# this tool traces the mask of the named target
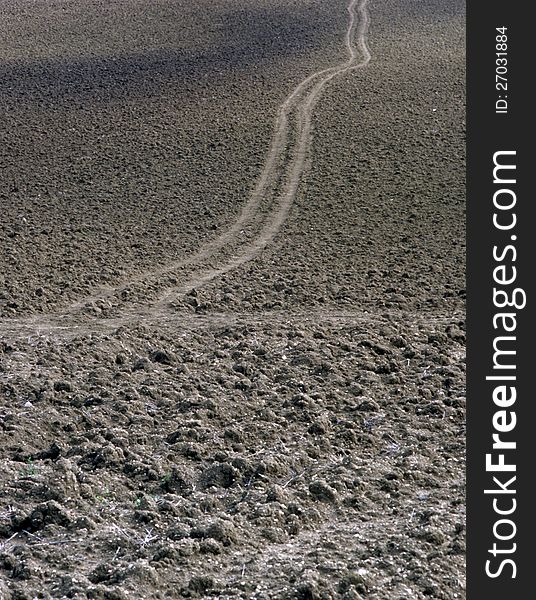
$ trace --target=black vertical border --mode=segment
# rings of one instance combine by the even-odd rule
[[[533,460],[536,456],[536,400],[532,380],[536,373],[534,305],[534,283],[536,268],[536,222],[531,219],[536,199],[531,185],[536,166],[532,144],[534,121],[530,88],[534,70],[533,66],[535,31],[528,33],[531,21],[528,3],[469,0],[467,8],[467,209],[468,242],[467,263],[467,323],[468,329],[467,368],[468,399],[467,406],[467,534],[467,596],[469,600],[515,600],[534,596],[532,581],[536,568],[533,564],[536,498],[531,491],[534,472]],[[522,287],[527,293],[527,306],[517,312],[516,349],[517,400],[514,408],[518,424],[510,439],[517,441],[517,449],[506,456],[517,464],[515,484],[517,509],[511,517],[517,525],[516,552],[503,558],[514,558],[518,575],[512,580],[512,567],[506,567],[498,578],[490,578],[485,571],[486,560],[493,558],[489,552],[494,541],[493,525],[500,517],[493,511],[492,496],[483,493],[492,486],[492,474],[486,472],[485,455],[492,451],[493,415],[497,408],[493,403],[492,392],[497,383],[486,381],[486,376],[492,374],[494,329],[493,324],[493,270],[496,265],[492,253],[493,245],[503,247],[512,233],[498,232],[493,225],[493,195],[497,188],[493,183],[493,154],[501,150],[516,150],[516,214],[517,280],[514,287]],[[495,102],[500,92],[495,88],[496,46],[497,27],[507,27],[508,43],[508,114],[495,113]]]

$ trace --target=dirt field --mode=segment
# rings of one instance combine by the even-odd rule
[[[390,600],[459,599],[465,598],[465,170],[464,3],[460,0],[226,0],[120,0],[108,3],[91,0],[7,0],[2,3],[0,58],[1,269],[0,274],[0,596],[1,600],[210,598]]]

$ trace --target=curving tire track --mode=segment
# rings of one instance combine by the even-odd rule
[[[344,63],[315,72],[302,81],[289,95],[279,108],[274,125],[274,132],[264,165],[255,188],[232,226],[224,233],[204,246],[200,251],[189,257],[165,265],[158,269],[143,273],[117,286],[104,288],[71,304],[66,310],[19,319],[10,319],[5,329],[13,333],[15,329],[59,330],[72,327],[77,317],[89,303],[116,298],[120,304],[119,294],[125,287],[186,268],[193,269],[180,286],[164,293],[151,305],[131,307],[130,311],[123,306],[122,317],[100,319],[101,323],[108,321],[110,325],[155,317],[164,317],[166,305],[175,297],[202,286],[252,260],[274,239],[284,223],[295,198],[300,181],[305,170],[312,141],[312,112],[324,88],[332,79],[347,72],[365,67],[369,63],[371,56],[366,40],[370,19],[367,7],[369,0],[351,0],[348,6],[349,22],[345,37],[348,58]],[[249,225],[253,227],[256,219],[259,230],[250,242],[240,246],[241,231]]]
[[[335,77],[351,70],[365,67],[371,58],[366,39],[370,18],[367,7],[368,0],[352,0],[347,8],[350,18],[344,41],[348,52],[348,60],[341,65],[325,68],[310,75],[296,86],[278,109],[274,125],[274,132],[264,165],[256,185],[233,225],[222,234],[206,244],[195,254],[167,264],[159,268],[148,270],[115,286],[101,288],[94,294],[84,297],[70,306],[68,312],[74,313],[93,302],[114,297],[128,286],[137,284],[186,268],[201,267],[196,275],[192,275],[177,288],[164,293],[155,304],[159,310],[174,296],[186,293],[203,285],[253,259],[275,236],[284,222],[296,194],[299,182],[305,170],[305,160],[311,144],[311,127],[312,111],[325,85]],[[258,219],[261,206],[275,204],[265,219],[256,237],[236,254],[229,257],[220,256],[220,266],[203,268],[203,263],[218,262],[218,255],[229,253],[235,245],[239,245],[242,230]],[[297,140],[292,148],[291,142],[292,124]],[[285,191],[276,198],[276,191],[282,184]],[[286,155],[290,155],[286,165],[282,164]]]
[[[165,294],[155,306],[162,307],[174,295],[183,294],[200,287],[248,262],[257,256],[276,236],[286,219],[297,192],[300,181],[306,167],[306,160],[312,143],[312,116],[313,110],[324,88],[332,79],[349,71],[366,67],[372,58],[366,40],[370,19],[367,7],[369,0],[352,0],[347,8],[350,18],[345,40],[349,56],[348,60],[341,65],[324,69],[313,74],[300,83],[288,97],[280,108],[276,122],[276,129],[264,168],[254,193],[246,204],[237,222],[225,236],[197,255],[202,259],[213,255],[213,247],[222,248],[230,237],[241,229],[242,225],[259,206],[263,198],[273,193],[272,182],[283,181],[283,191],[277,199],[275,208],[267,218],[264,225],[255,239],[235,254],[218,266],[206,269],[188,279],[179,288]],[[297,139],[294,147],[290,148],[287,168],[277,174],[277,165],[288,139],[287,124],[294,112]]]

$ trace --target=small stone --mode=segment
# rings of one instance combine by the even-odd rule
[[[170,354],[165,351],[161,350],[157,350],[152,352],[150,356],[151,360],[154,362],[165,365],[169,365],[173,364],[173,358]]]
[[[207,529],[205,534],[207,538],[211,538],[222,543],[223,545],[227,546],[236,541],[236,532],[233,525],[230,523],[222,520],[218,520],[210,525]]]
[[[359,411],[370,412],[377,412],[379,409],[379,404],[375,401],[371,399],[366,399],[359,403],[360,404],[356,407]]]
[[[135,360],[135,361],[132,368],[133,371],[144,370],[148,370],[149,368],[149,361],[145,358],[139,358]]]
[[[309,486],[309,490],[312,495],[317,499],[321,501],[332,502],[330,503],[336,502],[337,498],[336,490],[332,489],[326,482],[319,480],[312,482]]]
[[[220,545],[216,540],[212,539],[206,539],[201,542],[199,546],[199,550],[201,554],[212,554],[216,555],[221,553],[222,549]]]
[[[213,589],[215,585],[215,579],[211,576],[196,576],[191,579],[188,586],[190,590],[199,593],[205,593]]]
[[[315,435],[322,435],[326,434],[330,427],[329,421],[326,419],[317,419],[311,424],[308,429],[308,433]]]
[[[58,392],[64,391],[68,392],[72,392],[72,387],[70,383],[65,381],[58,381],[54,383],[54,390]]]
[[[213,486],[225,488],[230,488],[237,479],[239,475],[238,470],[228,463],[221,463],[221,464],[213,466],[204,471],[201,477],[201,482],[204,488]]]
[[[266,497],[266,502],[272,502],[287,503],[289,496],[285,489],[275,483],[268,491]]]

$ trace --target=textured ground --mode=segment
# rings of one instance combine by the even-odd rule
[[[273,175],[255,210],[242,217],[266,166],[278,108],[306,76],[348,61],[346,0],[148,2],[144,0],[31,2],[9,0],[2,4],[0,64],[1,267],[0,292],[0,598],[153,599],[193,597],[400,600],[464,598],[465,239],[464,218],[464,10],[463,2],[375,0],[354,14],[371,18],[365,36],[371,62],[332,76],[311,104],[311,134],[304,109],[316,79],[297,96],[288,113],[288,140],[278,145]],[[306,160],[287,214],[278,205],[300,156],[300,135],[307,141]]]

